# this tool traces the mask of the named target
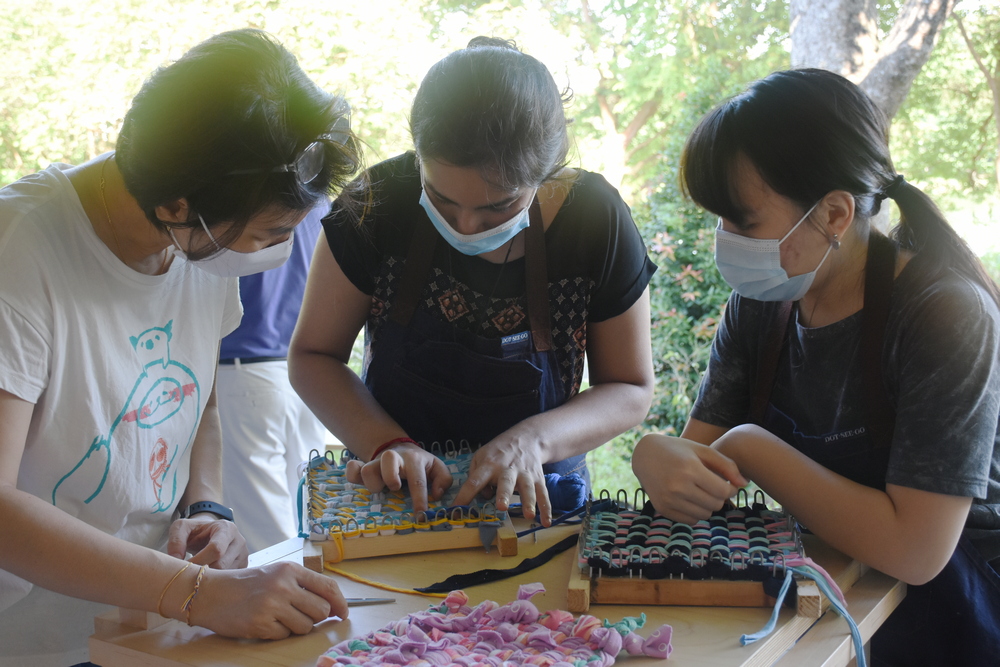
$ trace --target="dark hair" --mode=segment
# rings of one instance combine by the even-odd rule
[[[157,218],[155,208],[185,197],[192,213],[184,226],[200,230],[199,213],[209,227],[225,222],[232,224],[217,240],[223,247],[235,241],[252,217],[271,207],[297,212],[311,208],[319,199],[342,188],[359,166],[359,145],[348,126],[349,108],[343,98],[323,92],[301,69],[294,56],[269,35],[259,30],[243,29],[218,34],[194,47],[177,61],[154,72],[132,101],[116,145],[116,161],[128,190],[154,226],[165,231],[171,226]],[[316,140],[323,144],[324,165],[318,176],[305,186],[291,172],[273,172],[275,167],[293,162],[303,149]],[[218,250],[207,241],[201,249],[188,253],[192,259],[201,259]]]
[[[546,67],[536,59],[519,51],[513,42],[480,36],[471,40],[466,48],[452,53],[433,65],[421,83],[411,108],[410,127],[417,153],[422,158],[438,159],[457,166],[478,168],[489,183],[510,190],[527,185],[538,186],[565,167],[569,144],[563,97]]]
[[[854,84],[839,75],[820,69],[802,69],[776,72],[750,85],[747,90],[718,106],[702,120],[688,139],[681,160],[681,184],[696,204],[741,226],[746,206],[739,201],[736,186],[740,157],[748,159],[768,187],[807,209],[833,190],[849,191],[855,199],[857,233],[867,239],[871,217],[879,212],[882,200],[892,198],[900,209],[900,222],[890,235],[901,248],[918,253],[931,267],[951,267],[988,290],[1000,304],[1000,291],[965,242],[959,237],[930,198],[895,172],[888,148],[888,120],[871,99]]]

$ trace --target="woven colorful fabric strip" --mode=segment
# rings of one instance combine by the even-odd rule
[[[538,583],[520,586],[517,600],[502,606],[488,599],[474,607],[468,606],[468,598],[463,591],[454,591],[440,604],[422,612],[413,613],[374,632],[337,644],[319,658],[316,667],[334,667],[338,665],[362,665],[366,667],[401,665],[424,667],[443,665],[506,667],[529,665],[540,667],[610,667],[621,652],[663,659],[670,657],[672,628],[664,624],[646,639],[634,632],[645,623],[645,615],[628,617],[614,624],[586,615],[576,618],[570,612],[559,610],[540,612],[529,598],[544,591],[544,587]]]
[[[667,578],[749,580],[781,579],[786,562],[804,556],[795,521],[781,512],[768,509],[762,502],[717,511],[708,519],[689,524],[674,522],[657,514],[648,500],[637,510],[621,505],[619,499],[619,508],[608,511],[593,511],[586,517],[582,534],[579,565],[605,576],[641,576],[647,579]]]

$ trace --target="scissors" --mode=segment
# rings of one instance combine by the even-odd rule
[[[395,598],[346,598],[346,601],[349,607],[374,605],[381,604],[392,603],[396,602]]]

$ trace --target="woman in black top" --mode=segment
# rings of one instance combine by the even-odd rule
[[[987,562],[1000,563],[1000,448],[996,448],[1000,407],[1000,291],[929,198],[895,171],[888,150],[886,117],[854,84],[821,69],[775,72],[710,113],[692,134],[684,151],[683,178],[694,201],[720,216],[716,247],[717,266],[734,290],[714,342],[708,371],[682,438],[648,436],[636,447],[632,467],[661,513],[686,521],[706,517],[750,478],[827,543],[865,563],[911,584],[904,602],[871,641],[876,664],[995,665],[1000,657],[1000,578]],[[887,198],[899,205],[900,223],[887,239],[871,222]]]
[[[441,461],[428,451],[435,441],[481,445],[455,503],[468,504],[481,489],[495,488],[497,507],[506,509],[514,492],[519,491],[527,516],[534,516],[536,501],[544,524],[552,517],[543,474],[577,472],[586,476],[585,454],[643,419],[650,404],[653,378],[649,338],[648,281],[654,270],[627,208],[614,189],[599,175],[565,167],[568,143],[562,97],[545,66],[503,41],[479,37],[433,66],[416,94],[410,121],[416,149],[369,169],[370,204],[358,218],[349,207],[336,205],[324,223],[329,249],[320,243],[313,263],[303,309],[289,355],[293,383],[313,410],[362,462],[352,465],[351,476],[374,490],[408,484],[417,509],[426,508],[426,497],[439,498],[454,480]],[[361,379],[346,367],[357,333],[366,326],[365,370]],[[585,352],[589,362],[590,388],[580,392]]]

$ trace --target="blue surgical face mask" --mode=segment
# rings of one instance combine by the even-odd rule
[[[744,297],[761,301],[797,301],[807,293],[833,246],[829,247],[817,267],[811,272],[789,278],[781,263],[780,246],[806,219],[817,206],[817,201],[782,239],[755,239],[724,231],[721,217],[716,232],[716,245],[715,254],[717,267],[725,280],[736,293]]]
[[[483,232],[471,235],[461,234],[452,228],[430,200],[423,187],[419,202],[438,232],[450,245],[463,254],[472,256],[491,252],[501,247],[530,225],[529,208],[523,209],[509,220],[498,226]]]
[[[255,274],[281,266],[289,258],[293,246],[294,232],[290,233],[289,239],[254,252],[243,253],[221,246],[213,236],[200,214],[199,219],[203,229],[220,251],[205,259],[193,262],[194,266],[211,274],[222,277],[240,277]],[[187,260],[187,255],[181,248],[171,229],[167,229],[174,243],[174,254]]]

